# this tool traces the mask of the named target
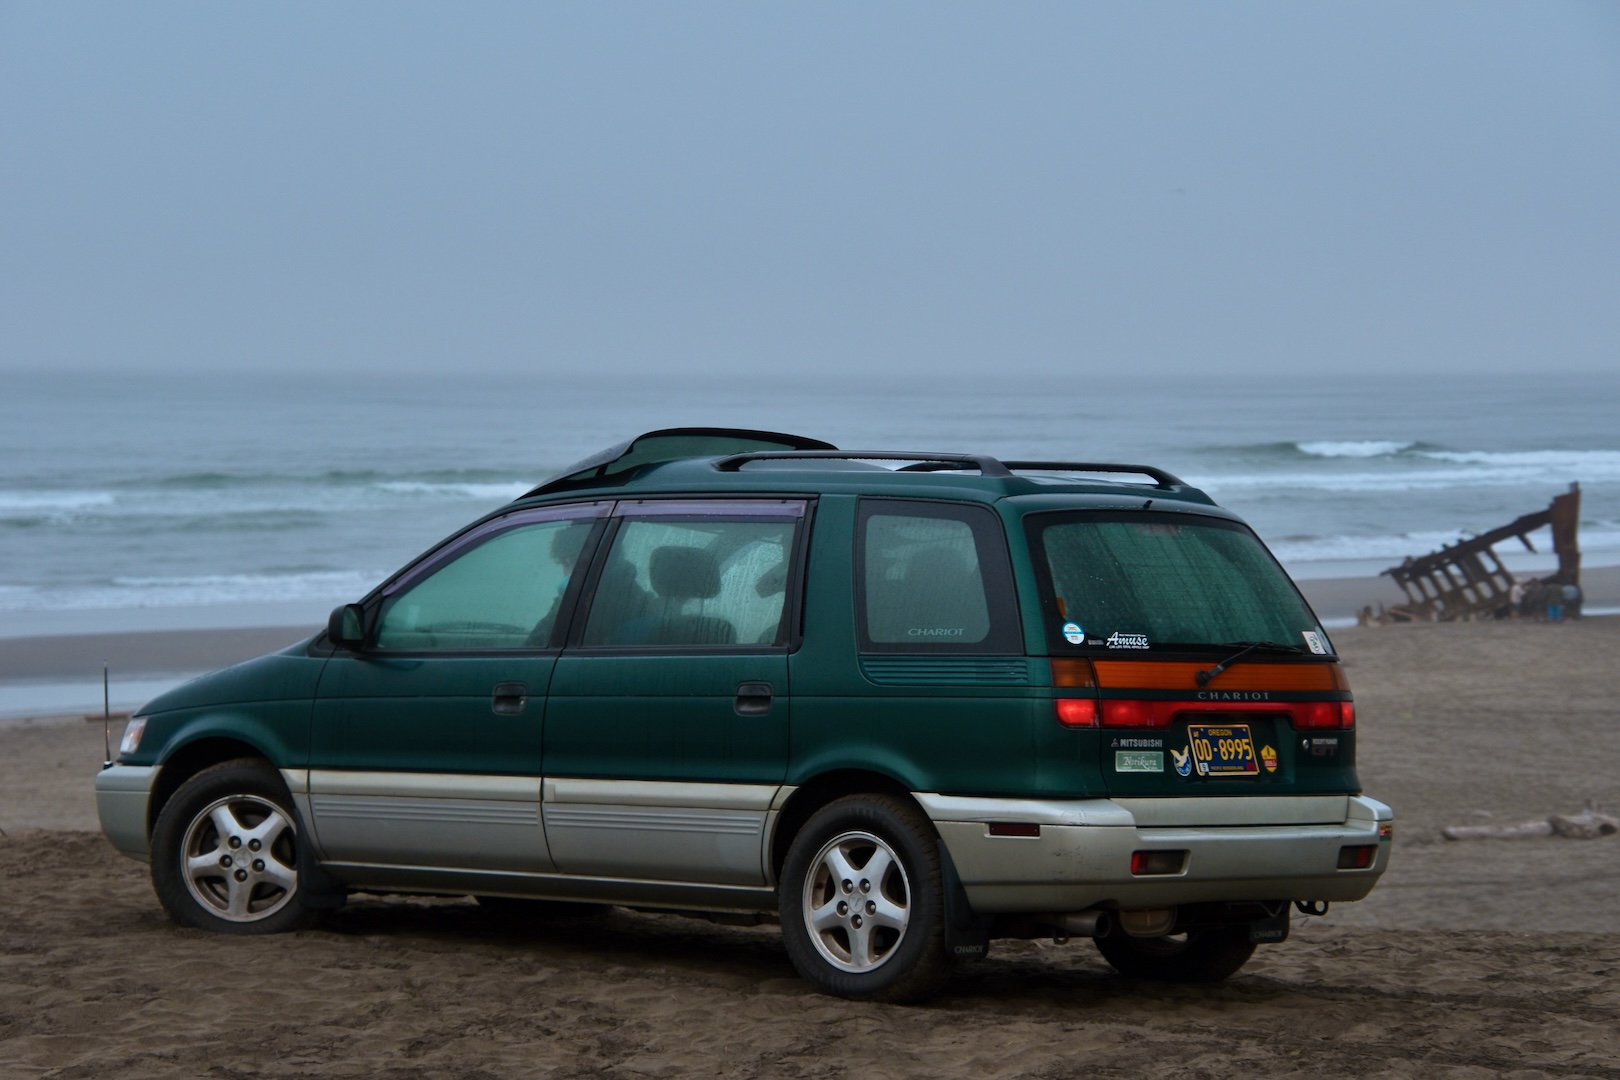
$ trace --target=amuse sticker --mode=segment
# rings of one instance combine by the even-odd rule
[[[1062,628],[1063,637],[1069,644],[1080,645],[1084,643],[1085,637],[1083,629],[1078,623],[1070,621],[1065,623]]]
[[[1107,647],[1118,649],[1146,649],[1150,648],[1147,634],[1116,632],[1106,639]]]

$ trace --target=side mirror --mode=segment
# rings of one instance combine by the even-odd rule
[[[328,621],[328,637],[333,645],[344,648],[357,649],[364,643],[364,609],[358,604],[347,604],[333,610]]]

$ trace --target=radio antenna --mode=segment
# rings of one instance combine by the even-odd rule
[[[110,768],[112,764],[112,760],[110,748],[110,702],[108,662],[104,658],[103,669],[104,737],[104,755],[103,769]]]

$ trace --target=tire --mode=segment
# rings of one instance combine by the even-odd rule
[[[786,949],[798,972],[821,991],[845,998],[894,1002],[916,1002],[934,993],[948,975],[951,965],[944,949],[941,874],[937,837],[930,825],[908,801],[886,795],[860,795],[835,800],[815,813],[790,843],[780,882],[780,918]]]
[[[261,760],[239,759],[212,766],[186,780],[162,809],[153,832],[151,870],[154,889],[167,914],[179,924],[229,934],[269,934],[309,926],[318,912],[302,903],[299,879],[297,823],[286,788],[276,770]]]
[[[1224,980],[1242,968],[1255,950],[1247,926],[1198,927],[1183,934],[1152,938],[1132,938],[1119,933],[1095,939],[1096,946],[1111,966],[1123,976],[1162,982],[1211,983]]]

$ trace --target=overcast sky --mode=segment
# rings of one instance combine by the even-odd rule
[[[640,4],[0,3],[0,369],[331,368],[386,370],[1212,373],[1612,370],[1620,366],[1620,6],[1611,3],[1171,4]]]

